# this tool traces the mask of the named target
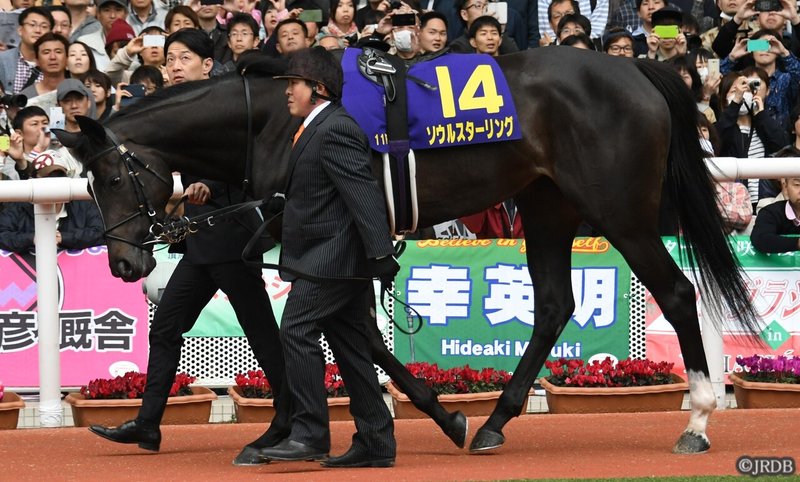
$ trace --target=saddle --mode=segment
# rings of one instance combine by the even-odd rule
[[[365,47],[357,59],[358,67],[363,76],[375,83],[384,87],[384,103],[386,111],[389,152],[383,154],[383,171],[390,228],[392,233],[403,234],[416,230],[417,208],[415,182],[414,155],[410,148],[408,127],[407,92],[406,87],[407,65],[399,58],[372,47]]]

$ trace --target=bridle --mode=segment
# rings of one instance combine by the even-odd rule
[[[157,217],[156,210],[146,195],[140,174],[144,172],[154,177],[168,188],[171,193],[174,184],[141,160],[120,141],[112,131],[104,126],[105,133],[112,145],[89,158],[84,165],[87,170],[99,159],[112,151],[116,151],[128,174],[136,198],[137,210],[104,231],[103,235],[107,239],[122,242],[143,250],[149,251],[148,245],[163,242],[174,243],[180,241],[190,233],[196,231],[196,225],[187,222],[183,223],[168,222],[169,216],[162,220]],[[141,216],[146,217],[150,221],[149,235],[141,242],[136,242],[111,233],[115,230]],[[88,186],[90,195],[96,199],[90,182]],[[180,223],[181,226],[172,226]]]

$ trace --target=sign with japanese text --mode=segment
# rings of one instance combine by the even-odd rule
[[[435,362],[446,368],[468,364],[475,368],[491,367],[513,371],[528,343],[535,325],[533,291],[525,256],[525,240],[501,240],[427,240],[410,243],[401,259],[402,267],[396,282],[397,296],[420,313],[424,321],[419,333],[409,336],[395,331],[395,353],[402,362],[417,361]],[[550,353],[551,358],[589,358],[610,354],[621,359],[628,357],[630,271],[619,253],[603,238],[579,238],[573,244],[572,288],[576,308],[564,331]],[[395,303],[395,320],[402,328],[418,322]]]
[[[416,63],[409,68],[407,86],[408,120],[411,149],[422,149],[522,139],[521,129],[509,87],[501,70],[493,58],[483,54],[446,54],[430,60]],[[347,48],[341,61],[344,72],[343,105],[366,133],[372,148],[381,153],[389,152],[389,139],[385,111],[384,88],[364,77],[358,69],[357,58],[363,52],[359,49]]]
[[[115,371],[145,370],[148,351],[148,309],[140,283],[126,283],[110,275],[106,248],[102,246],[78,251],[63,251],[58,254],[59,312],[62,386],[78,386],[86,384],[90,379],[110,376]],[[39,383],[37,297],[35,258],[31,255],[23,255],[0,251],[0,379],[9,387],[37,387]]]
[[[785,355],[790,356],[800,353],[800,253],[763,254],[755,251],[748,236],[738,236],[732,241],[736,254],[746,272],[754,306],[762,320],[761,329],[758,335],[763,343],[758,346],[737,335],[738,331],[729,325],[723,331],[724,370],[726,374],[734,370],[736,356],[748,357],[755,354],[771,356]],[[676,373],[682,374],[685,370],[678,342],[674,331],[648,291],[646,295],[647,308],[646,317],[647,358],[674,362]],[[679,254],[681,248],[674,238],[664,238],[665,244],[680,266]]]

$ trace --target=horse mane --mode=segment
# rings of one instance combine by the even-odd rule
[[[169,99],[176,98],[186,93],[203,90],[215,89],[219,83],[225,82],[233,78],[239,78],[243,75],[258,77],[268,77],[285,73],[288,65],[286,58],[275,58],[260,54],[244,56],[238,66],[236,72],[230,72],[202,81],[193,81],[160,89],[150,95],[144,97],[135,103],[119,111],[112,118],[121,118],[137,114],[156,105],[161,106],[163,102]]]

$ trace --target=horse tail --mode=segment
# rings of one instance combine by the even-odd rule
[[[686,249],[680,249],[681,257],[687,261],[697,282],[696,272],[699,268],[699,282],[703,290],[705,306],[711,309],[714,322],[719,330],[721,323],[727,321],[746,335],[759,333],[759,318],[752,304],[741,266],[724,231],[723,219],[717,203],[717,197],[713,178],[704,160],[706,156],[699,143],[698,120],[699,113],[690,91],[672,67],[658,62],[636,59],[635,65],[663,96],[669,108],[671,124],[671,135],[669,153],[664,183],[664,193],[670,200],[677,214],[680,229],[679,246],[685,242]],[[724,315],[726,306],[730,313],[730,319]]]

